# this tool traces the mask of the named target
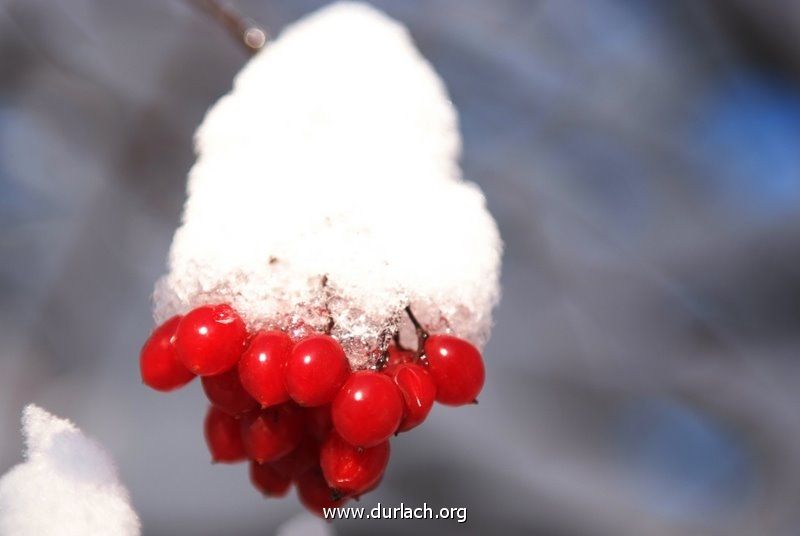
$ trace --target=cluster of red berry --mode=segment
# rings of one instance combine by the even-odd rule
[[[294,480],[303,503],[312,511],[340,505],[349,497],[356,497],[377,487],[388,462],[391,435],[412,429],[424,421],[435,401],[448,405],[461,405],[474,402],[484,383],[484,368],[480,352],[466,340],[445,334],[428,335],[408,310],[417,328],[420,351],[412,351],[392,344],[373,370],[352,371],[339,341],[326,334],[315,334],[296,341],[282,331],[262,331],[249,335],[242,319],[230,306],[224,304],[198,307],[182,317],[176,316],[157,327],[142,348],[140,362],[143,383],[159,391],[173,391],[200,375],[203,388],[211,403],[205,422],[205,437],[214,462],[232,463],[251,459],[250,473],[253,484],[267,496],[284,496]]]

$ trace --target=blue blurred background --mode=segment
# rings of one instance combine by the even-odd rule
[[[777,535],[800,535],[800,148],[800,3],[789,0],[578,1],[574,0],[431,0],[373,2],[409,27],[421,50],[444,78],[462,118],[465,175],[482,186],[507,245],[503,275],[504,294],[487,354],[488,381],[479,406],[458,410],[435,409],[426,425],[394,442],[393,459],[381,489],[361,499],[364,506],[398,503],[469,507],[469,521],[352,521],[333,525],[338,534]],[[137,351],[152,326],[149,298],[180,216],[187,170],[193,161],[191,135],[209,105],[226,92],[246,56],[215,21],[183,0],[7,0],[0,2],[0,474],[20,460],[19,412],[30,401],[74,420],[112,450],[148,534],[268,534],[302,510],[295,498],[266,502],[248,485],[245,467],[210,467],[202,438],[203,396],[197,385],[165,398],[140,386]],[[274,33],[324,2],[301,0],[240,0],[232,4]]]

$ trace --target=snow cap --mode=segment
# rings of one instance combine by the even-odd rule
[[[334,323],[332,335],[341,340],[353,368],[365,368],[377,357],[375,351],[399,326],[406,343],[412,330],[403,310],[409,304],[417,317],[431,331],[449,331],[481,347],[489,337],[492,307],[498,302],[501,239],[478,186],[462,180],[458,160],[461,146],[456,113],[440,78],[415,48],[405,27],[365,4],[345,2],[325,7],[290,26],[248,62],[235,79],[233,89],[210,109],[196,134],[197,161],[190,172],[182,225],[174,235],[167,273],[157,285],[154,297],[157,322],[204,304],[230,303],[253,330],[267,327],[293,330],[295,335],[324,328],[330,315]]]

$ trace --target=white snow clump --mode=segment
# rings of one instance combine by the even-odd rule
[[[341,341],[354,368],[365,368],[377,357],[375,351],[399,327],[405,343],[410,343],[406,305],[431,331],[449,331],[482,347],[490,333],[492,307],[498,302],[501,239],[478,186],[462,180],[458,161],[461,143],[455,111],[441,79],[415,48],[407,29],[370,6],[345,1],[323,8],[289,27],[248,62],[235,79],[233,89],[210,109],[196,135],[197,160],[190,172],[182,224],[175,234],[169,258],[169,271],[155,288],[155,315],[158,322],[202,304],[229,303],[242,315],[250,329],[274,327],[296,331],[323,329],[330,315],[334,323],[333,335]]]
[[[88,438],[71,422],[54,416],[33,404],[24,408],[22,422],[26,445],[26,461],[14,467],[0,479],[0,534],[11,536],[86,536],[104,535],[128,536],[141,534],[139,519],[130,504],[127,491],[119,480],[112,460],[99,444]]]

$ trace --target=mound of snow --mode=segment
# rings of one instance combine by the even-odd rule
[[[415,48],[406,29],[373,8],[359,3],[337,3],[296,22],[248,62],[235,79],[233,90],[210,109],[196,135],[197,160],[190,172],[183,222],[175,235],[170,254],[168,274],[156,285],[155,311],[158,322],[202,304],[228,302],[237,309],[252,329],[267,327],[322,330],[330,314],[334,322],[333,335],[341,341],[355,369],[369,365],[377,347],[399,327],[410,332],[403,310],[409,304],[420,321],[433,331],[449,331],[482,346],[489,336],[492,309],[498,300],[501,239],[479,188],[462,180],[459,165],[460,141],[456,114],[441,80]]]
[[[74,536],[109,535],[121,536],[138,535],[140,531],[139,520],[129,501],[127,490],[119,481],[113,462],[100,445],[84,436],[71,422],[54,416],[33,404],[24,409],[22,422],[26,445],[26,461],[13,468],[0,479],[0,534],[18,536]]]

